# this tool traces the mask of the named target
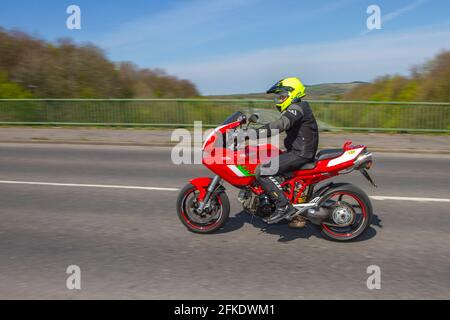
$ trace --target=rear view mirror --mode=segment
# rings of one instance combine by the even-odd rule
[[[251,123],[257,123],[259,119],[259,116],[257,114],[253,114],[249,117],[248,122]]]

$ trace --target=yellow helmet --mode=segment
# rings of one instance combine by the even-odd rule
[[[290,106],[295,100],[300,99],[306,95],[306,91],[305,87],[299,79],[294,77],[290,77],[279,81],[267,91],[268,94],[272,93],[276,94],[276,106],[279,111],[282,112]]]

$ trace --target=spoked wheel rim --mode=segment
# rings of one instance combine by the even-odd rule
[[[184,196],[181,203],[181,210],[182,216],[186,223],[191,227],[198,230],[206,230],[214,228],[220,221],[223,214],[223,210],[222,203],[218,195],[214,198],[210,200],[211,202],[211,209],[201,214],[197,213],[195,210],[198,206],[198,197],[200,193],[197,189],[194,188],[187,191]]]
[[[332,236],[338,238],[350,238],[359,233],[366,225],[368,215],[366,206],[362,200],[355,194],[349,192],[339,191],[330,195],[324,203],[330,211],[330,217],[322,223],[322,227]]]

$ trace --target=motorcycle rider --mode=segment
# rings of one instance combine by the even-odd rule
[[[255,174],[257,180],[264,190],[275,204],[275,209],[272,215],[264,220],[270,224],[276,223],[295,213],[295,209],[286,197],[280,185],[275,176],[285,174],[299,169],[305,164],[309,162],[313,162],[317,151],[319,138],[317,122],[309,105],[306,101],[302,100],[306,95],[304,86],[298,78],[291,77],[279,81],[268,90],[266,94],[275,94],[276,107],[281,114],[279,119],[266,124],[262,127],[257,129],[257,137],[265,136],[269,137],[273,134],[272,130],[276,129],[280,132],[286,132],[286,137],[284,143],[287,150],[278,157],[279,166],[277,174],[269,173],[265,169],[270,168],[270,162],[262,164],[257,167]],[[305,226],[306,220],[298,216],[290,222],[290,226],[300,228]]]

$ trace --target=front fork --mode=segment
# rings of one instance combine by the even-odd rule
[[[218,184],[220,183],[222,179],[217,175],[212,179],[212,180],[208,187],[207,192],[202,202],[201,200],[197,209],[196,209],[198,213],[202,213],[205,208],[209,207],[209,201]]]

